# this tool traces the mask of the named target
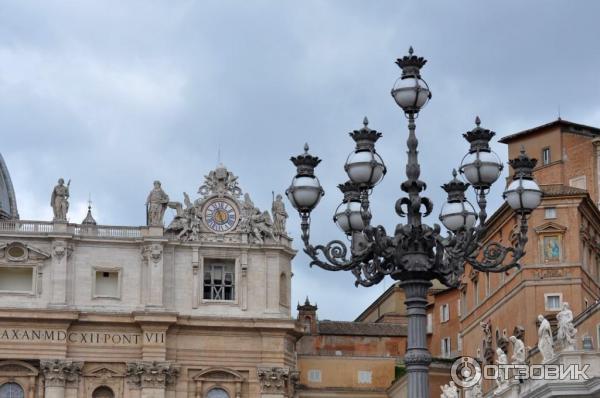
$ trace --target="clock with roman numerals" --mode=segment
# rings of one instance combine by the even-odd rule
[[[239,219],[239,213],[237,208],[234,204],[227,200],[218,198],[211,201],[205,205],[203,215],[204,213],[204,220],[207,227],[211,230],[218,233],[224,233],[232,230],[236,226]]]

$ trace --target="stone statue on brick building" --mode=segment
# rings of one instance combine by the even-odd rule
[[[440,387],[442,391],[442,393],[439,398],[457,398],[459,397],[458,393],[458,389],[453,381],[450,381],[449,384],[443,385]]]
[[[57,221],[66,222],[69,205],[68,199],[70,195],[69,189],[70,185],[70,180],[65,186],[64,182],[64,178],[60,178],[57,185],[54,188],[51,195],[51,205],[53,209],[54,216],[53,221]]]
[[[482,328],[484,345],[484,350],[483,354],[484,358],[486,364],[492,364],[494,356],[494,351],[492,347],[492,337],[491,320],[484,322],[480,322],[480,327]]]
[[[496,382],[498,389],[499,390],[503,389],[507,384],[508,380],[503,369],[505,369],[508,363],[508,359],[506,354],[499,348],[497,348],[496,351],[497,358],[496,363],[499,367],[498,372],[498,376]]]
[[[158,181],[154,181],[154,187],[147,197],[146,205],[147,209],[147,226],[163,226],[163,219],[165,211],[169,202],[169,198],[168,196],[161,187],[161,183],[157,180]]]
[[[513,346],[512,355],[511,359],[513,364],[521,365],[526,363],[526,350],[523,341],[519,339],[515,336],[510,336],[509,339]]]
[[[550,361],[554,356],[553,342],[552,333],[551,327],[549,322],[542,314],[538,315],[538,320],[540,323],[538,330],[538,348],[543,358],[543,362]]]
[[[556,317],[558,321],[557,341],[564,351],[569,351],[575,349],[575,339],[577,331],[573,324],[573,314],[568,303],[566,301],[562,306],[562,310],[558,313]]]

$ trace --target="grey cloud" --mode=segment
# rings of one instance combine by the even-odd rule
[[[315,242],[341,237],[330,218],[341,197],[334,186],[345,179],[342,165],[353,144],[346,133],[359,126],[367,114],[373,127],[385,133],[378,147],[390,171],[373,196],[374,220],[392,229],[398,219],[392,209],[404,174],[406,123],[388,93],[399,72],[393,61],[411,45],[429,61],[423,72],[435,95],[417,122],[424,179],[429,185],[428,193],[438,205],[444,200],[440,186],[459,163],[467,147],[460,134],[471,128],[476,114],[501,136],[554,119],[559,105],[564,119],[600,125],[597,37],[600,29],[595,20],[600,8],[594,1],[501,1],[470,1],[452,2],[389,1],[223,2],[177,1],[3,2],[0,6],[0,127],[3,139],[0,149],[10,167],[23,218],[48,217],[48,193],[59,175],[72,179],[73,200],[82,214],[90,191],[98,221],[105,224],[143,224],[143,202],[153,180],[159,178],[172,198],[196,190],[204,174],[216,165],[219,147],[225,164],[240,177],[240,182],[262,209],[270,206],[271,191],[284,192],[294,172],[287,158],[298,153],[306,140],[324,161],[317,171],[328,193],[313,216]],[[355,289],[351,276],[307,269],[307,257],[300,251],[294,261],[293,301],[303,300],[306,294],[319,303],[321,318],[353,319],[385,288]],[[294,214],[289,222],[299,250],[298,219]],[[499,206],[502,187],[495,187],[491,208]],[[506,160],[506,148],[495,144],[496,151]]]

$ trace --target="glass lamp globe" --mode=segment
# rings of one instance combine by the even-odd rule
[[[309,212],[314,209],[324,194],[324,192],[317,177],[315,176],[295,176],[290,187],[286,191],[286,195],[294,208],[301,212]]]
[[[513,210],[520,213],[527,214],[534,210],[541,203],[542,193],[537,183],[533,180],[520,177],[511,182],[503,195],[506,201]]]
[[[466,180],[474,187],[478,189],[483,188],[488,188],[498,179],[503,168],[503,164],[496,153],[492,151],[475,151],[467,154],[463,159],[460,169],[461,173],[465,176]]]
[[[366,185],[370,188],[379,183],[383,178],[386,171],[386,168],[381,157],[374,151],[368,150],[362,150],[360,151],[355,151],[350,154],[345,165],[345,169],[350,180],[354,183],[361,185]]]
[[[337,207],[334,217],[334,221],[345,233],[349,235],[353,233],[362,231],[365,227],[362,215],[361,203],[356,201],[344,201]]]
[[[443,206],[439,218],[443,225],[449,230],[454,232],[462,228],[470,229],[476,224],[477,216],[473,207],[468,201],[464,200],[465,201],[448,201]]]
[[[417,76],[406,76],[398,79],[395,83],[391,92],[392,95],[396,103],[407,113],[413,113],[417,112],[427,103],[431,96],[430,90],[426,82]]]

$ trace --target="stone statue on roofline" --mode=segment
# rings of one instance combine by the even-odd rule
[[[147,226],[163,226],[163,220],[165,211],[169,202],[169,198],[162,188],[160,181],[157,180],[153,182],[154,187],[149,194],[147,198],[146,204],[147,212]]]
[[[562,306],[562,310],[556,315],[558,322],[557,341],[562,348],[563,351],[570,351],[575,349],[576,336],[577,330],[573,324],[573,314],[568,303],[564,302]]]
[[[286,211],[284,203],[282,199],[282,195],[278,194],[275,198],[272,205],[273,223],[273,234],[277,237],[286,236],[286,222],[288,217],[288,213]]]
[[[54,216],[53,221],[66,222],[67,220],[67,215],[69,207],[69,203],[68,201],[70,194],[69,190],[70,184],[70,179],[65,186],[63,178],[59,178],[57,185],[54,188],[51,195],[51,204],[53,211]]]
[[[554,357],[553,340],[551,327],[549,322],[542,314],[538,315],[538,320],[540,323],[538,330],[538,348],[543,358],[543,362],[549,361]]]

